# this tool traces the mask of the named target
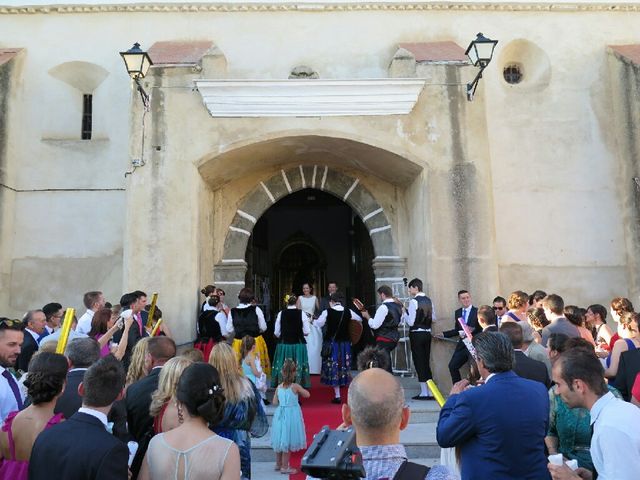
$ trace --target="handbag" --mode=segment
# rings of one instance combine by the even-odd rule
[[[332,354],[332,343],[334,342],[341,325],[344,318],[345,310],[343,310],[340,321],[337,328],[335,333],[329,342],[324,342],[322,346],[321,353],[321,358],[330,358]]]

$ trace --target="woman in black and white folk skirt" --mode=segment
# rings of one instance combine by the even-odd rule
[[[332,386],[334,390],[334,398],[331,403],[341,404],[340,387],[349,385],[351,378],[351,341],[349,331],[350,320],[362,321],[361,317],[350,309],[344,307],[345,300],[343,293],[337,292],[330,296],[330,308],[322,312],[320,316],[314,323],[317,327],[323,327],[326,322],[327,327],[322,349],[322,360],[321,383]]]

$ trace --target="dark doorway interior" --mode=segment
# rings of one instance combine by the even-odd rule
[[[246,284],[253,287],[259,301],[272,320],[283,305],[284,294],[292,292],[298,295],[304,282],[311,282],[314,286],[314,294],[319,297],[326,295],[326,281],[335,280],[348,299],[358,297],[367,305],[375,304],[374,277],[372,266],[374,255],[373,248],[369,234],[362,221],[346,203],[330,194],[314,189],[304,189],[281,199],[263,214],[255,226],[247,248],[246,259],[248,266]]]

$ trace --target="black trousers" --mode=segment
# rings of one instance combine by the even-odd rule
[[[467,349],[462,340],[459,340],[456,346],[456,348],[448,365],[453,384],[461,380],[461,376],[459,371],[469,360],[470,356]]]
[[[409,336],[410,340],[412,357],[415,369],[417,373],[419,382],[425,382],[433,377],[432,376],[430,365],[431,333],[426,331],[418,331],[416,332],[410,332]]]
[[[388,371],[392,374],[392,369],[391,352],[397,347],[397,342],[392,342],[382,341],[376,340],[376,346],[380,348],[385,354],[387,358],[388,364],[387,372]]]

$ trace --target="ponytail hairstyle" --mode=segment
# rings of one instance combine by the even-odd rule
[[[287,306],[295,306],[297,301],[297,297],[295,294],[291,293],[286,295],[285,294],[284,301]]]
[[[281,371],[282,379],[282,383],[285,385],[289,385],[295,383],[297,366],[296,362],[292,358],[287,358],[283,363]]]
[[[57,395],[61,393],[66,379],[68,368],[68,361],[64,355],[47,352],[40,352],[35,354],[29,364],[29,368],[27,377],[24,383],[28,390],[28,394],[32,400],[32,404],[36,405],[53,400]]]
[[[208,422],[210,427],[214,427],[219,423],[223,416],[225,404],[225,399],[218,372],[212,365],[206,363],[198,362],[187,367],[183,372],[179,380],[176,395],[177,399],[186,409],[189,414],[193,417],[199,417]]]
[[[242,339],[241,343],[240,352],[240,362],[241,364],[252,349],[256,343],[255,339],[249,335],[245,335]]]

